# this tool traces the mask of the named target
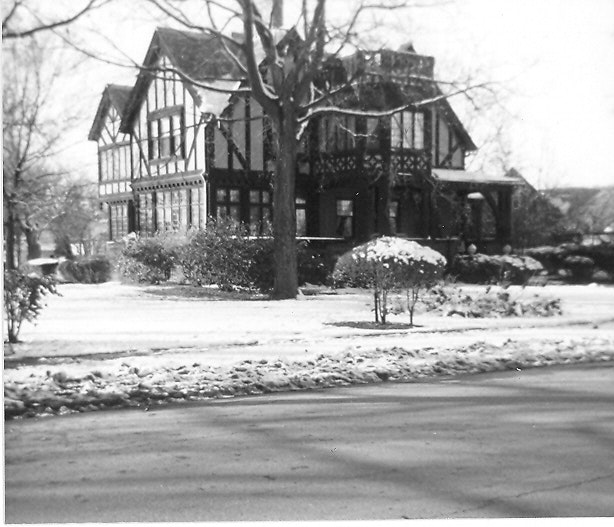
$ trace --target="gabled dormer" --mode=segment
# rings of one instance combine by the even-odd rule
[[[163,178],[178,173],[201,173],[205,170],[204,137],[202,126],[205,120],[201,107],[208,102],[209,94],[192,82],[232,82],[240,77],[238,68],[228,56],[218,37],[210,34],[180,31],[168,28],[158,28],[154,34],[132,92],[121,125],[121,130],[133,134],[133,156],[139,161],[136,179]]]
[[[130,135],[119,130],[126,106],[132,87],[109,84],[105,87],[97,111],[93,124],[87,138],[98,143],[98,166],[99,194],[101,198],[108,195],[128,192],[131,178]]]
[[[130,134],[120,131],[120,124],[124,114],[127,103],[132,87],[112,85],[105,86],[88,139],[98,143],[98,164],[99,198],[108,210],[109,228],[109,240],[118,240],[134,229],[134,219],[131,183],[133,171],[130,142]]]

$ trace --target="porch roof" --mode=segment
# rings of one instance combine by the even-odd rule
[[[442,169],[436,168],[432,170],[432,177],[437,181],[448,183],[456,183],[474,185],[522,185],[523,181],[519,178],[511,176],[503,175],[499,176],[480,171],[468,171],[456,169]]]

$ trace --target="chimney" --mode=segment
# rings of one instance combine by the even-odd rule
[[[271,17],[271,27],[276,29],[282,28],[283,24],[283,0],[272,0]]]

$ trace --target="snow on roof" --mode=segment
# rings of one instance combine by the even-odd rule
[[[199,106],[200,111],[204,114],[210,113],[217,116],[221,115],[224,110],[228,105],[232,94],[228,92],[224,93],[204,88],[205,87],[196,87],[196,91],[200,99],[201,103]],[[217,81],[209,82],[210,85],[215,88],[231,90],[235,90],[239,88],[241,84],[240,82],[233,80],[219,80]]]
[[[519,185],[523,183],[520,179],[508,176],[496,176],[480,171],[469,171],[453,169],[438,169],[432,169],[432,175],[435,180],[448,183],[484,184],[511,185]]]

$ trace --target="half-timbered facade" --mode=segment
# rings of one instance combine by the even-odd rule
[[[485,203],[496,226],[494,236],[500,246],[510,240],[511,196],[515,179],[465,171],[465,155],[477,148],[433,80],[434,58],[416,54],[411,46],[398,51],[361,52],[332,64],[326,75],[339,75],[342,80],[361,70],[351,89],[332,102],[346,112],[325,114],[311,120],[300,140],[295,199],[298,236],[360,243],[378,233],[391,233],[412,238],[449,239],[460,237],[479,244],[484,235],[481,226]],[[90,138],[99,140],[101,201],[127,203],[127,227],[143,234],[205,226],[206,218],[230,217],[247,225],[254,236],[261,234],[272,216],[272,171],[274,162],[267,119],[258,103],[248,94],[229,95],[199,88],[191,79],[217,83],[221,87],[240,87],[243,79],[215,37],[161,28],[156,31],[137,80],[122,110],[112,106],[122,120],[114,140],[113,125],[101,124],[117,117],[110,109],[101,117],[105,93]],[[124,148],[129,143],[131,175],[114,175],[118,182],[129,181],[129,186],[107,186],[106,149]],[[114,240],[125,232],[123,225],[110,231]],[[402,111],[386,115],[391,109],[405,107]]]
[[[110,239],[119,239],[135,229],[133,190],[131,186],[134,170],[131,152],[131,140],[130,135],[119,131],[124,109],[132,88],[127,86],[107,85],[105,89],[92,127],[89,134],[88,138],[98,143],[98,173],[99,197],[108,215],[108,229]]]

